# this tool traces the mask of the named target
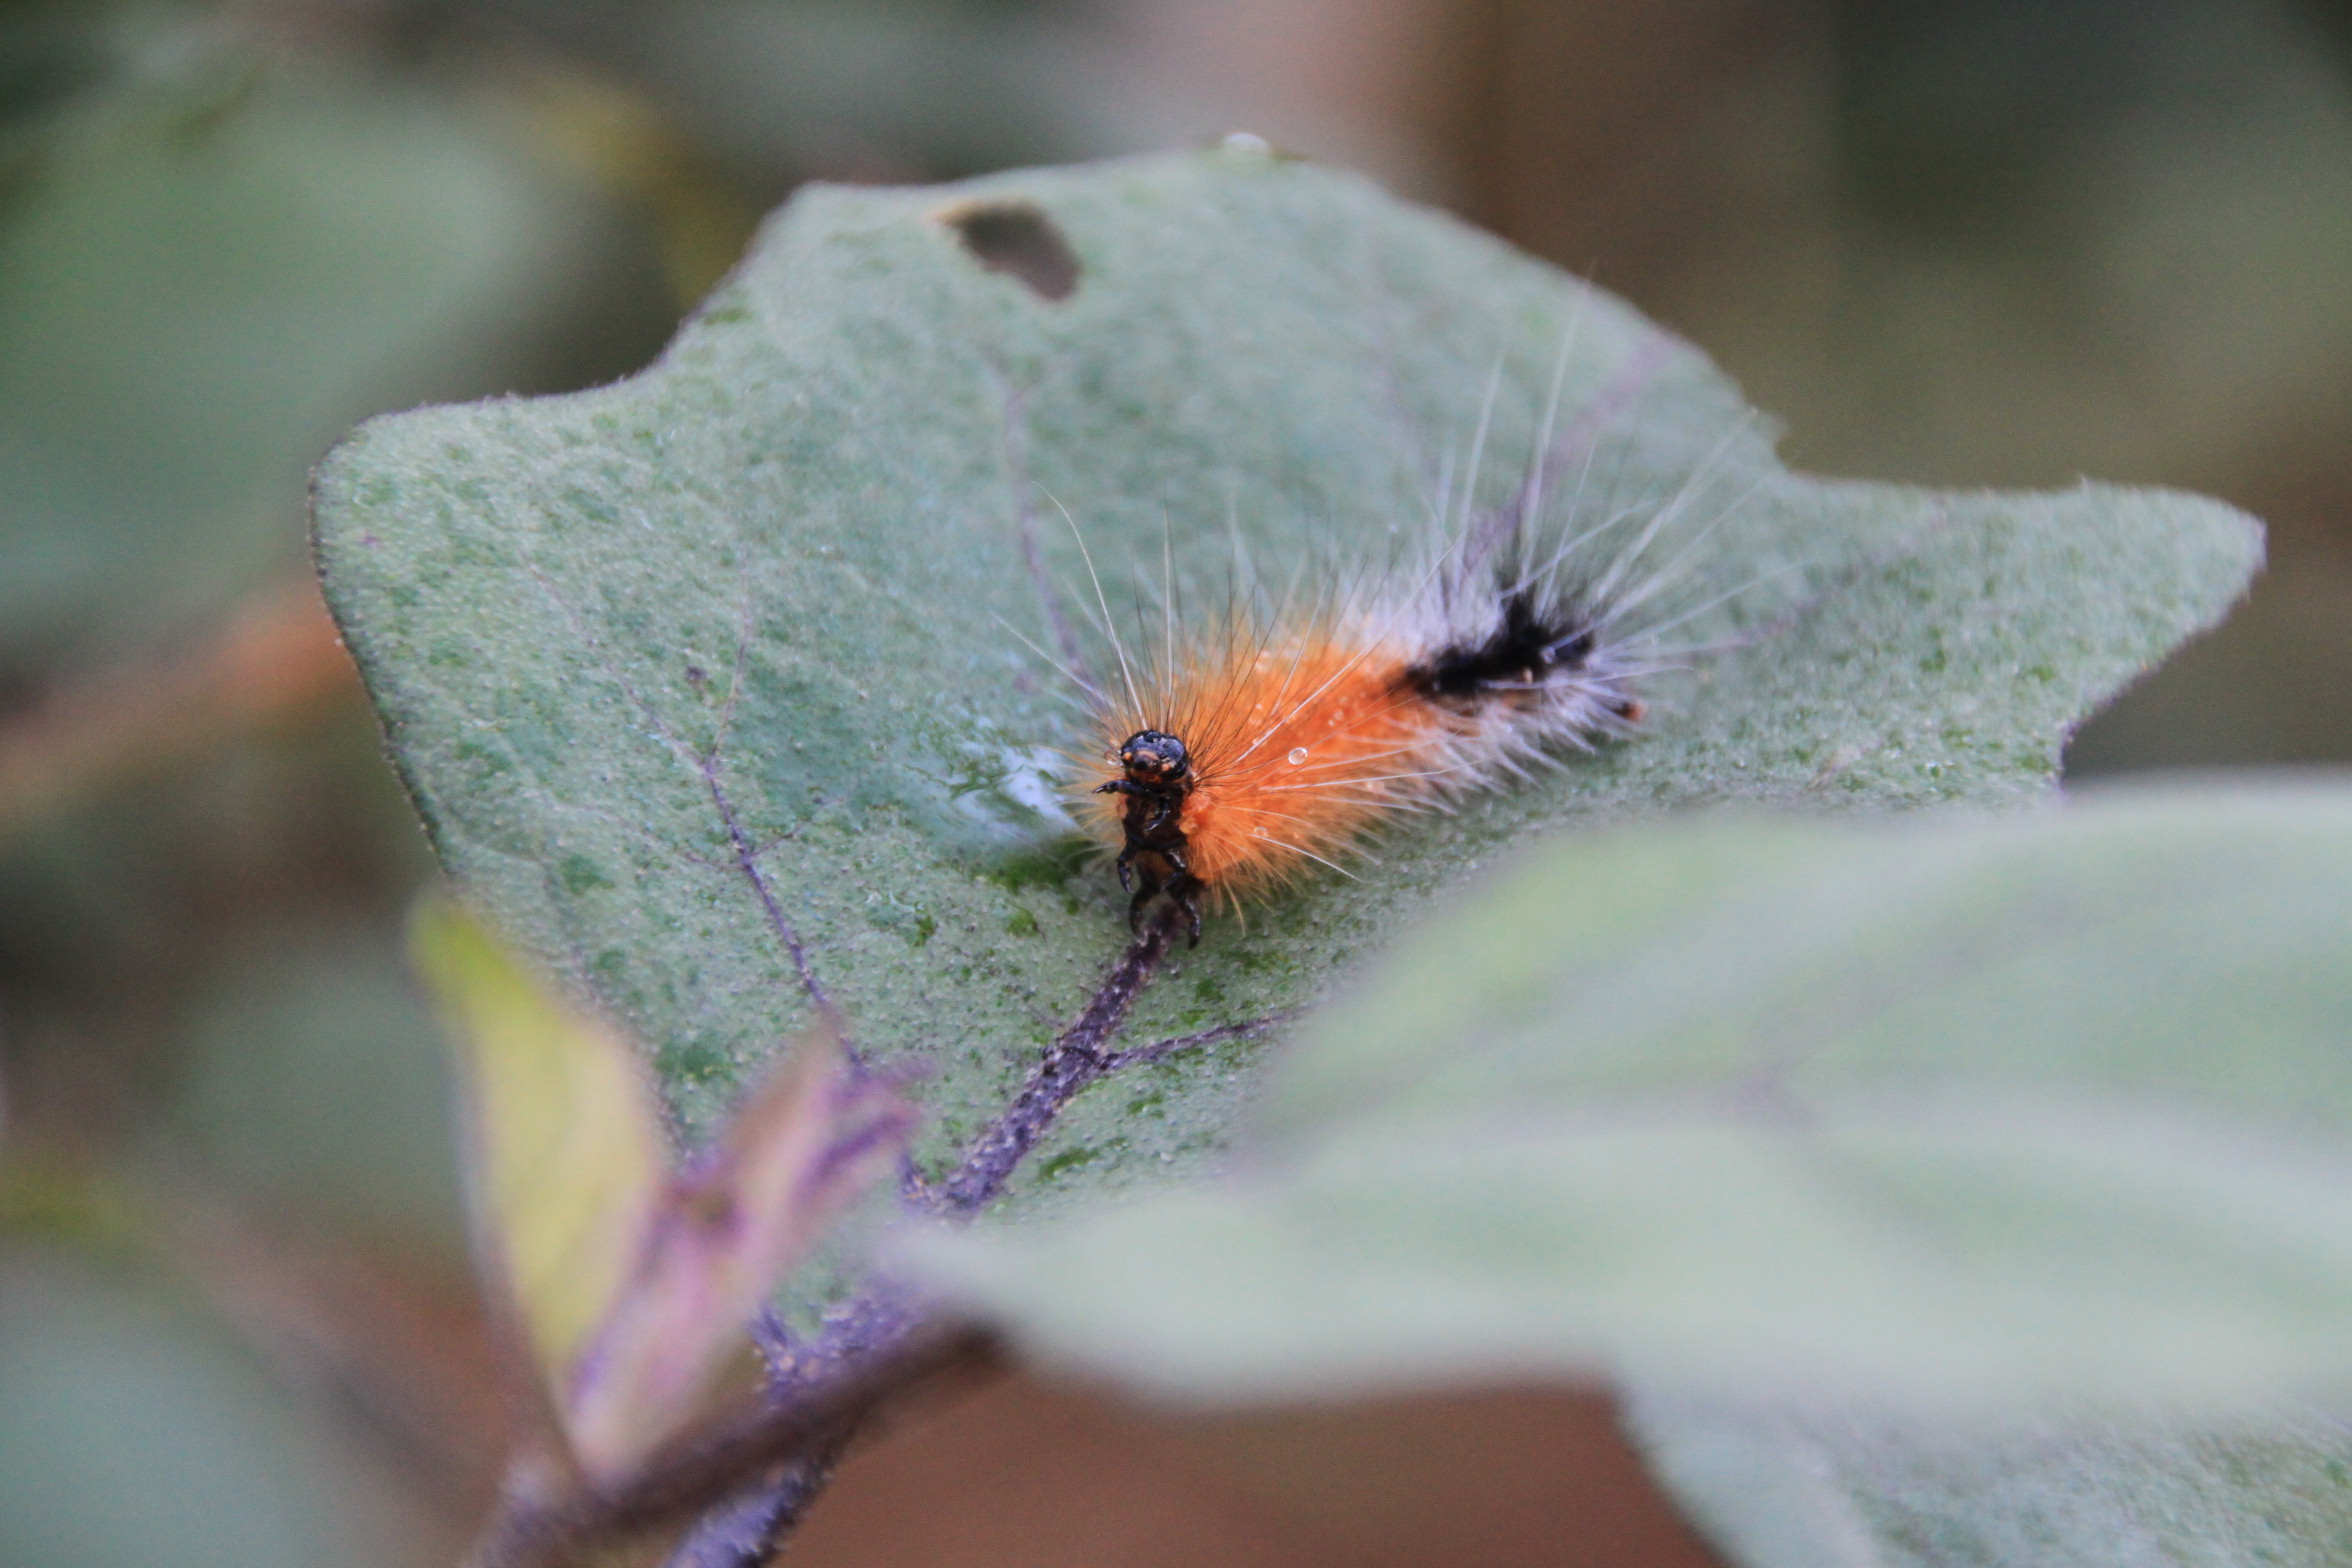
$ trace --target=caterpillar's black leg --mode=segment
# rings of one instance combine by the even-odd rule
[[[1122,850],[1116,860],[1115,866],[1123,891],[1133,891],[1132,859],[1136,851],[1132,844]]]
[[[1188,947],[1198,947],[1202,929],[1202,916],[1196,897],[1203,885],[1195,879],[1180,871],[1176,879],[1168,885],[1169,895],[1186,918],[1188,929]]]
[[[1138,880],[1140,884],[1134,892],[1129,904],[1128,919],[1131,933],[1140,934],[1142,916],[1147,903],[1171,884],[1162,883],[1148,864]]]

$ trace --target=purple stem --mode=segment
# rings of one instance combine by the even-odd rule
[[[950,1215],[968,1218],[1000,1194],[1019,1164],[1078,1093],[1107,1074],[1190,1050],[1256,1034],[1295,1016],[1295,1009],[1117,1052],[1110,1045],[1175,938],[1176,912],[1166,908],[1124,952],[1075,1022],[1056,1039],[1002,1115],[974,1141],[949,1178],[931,1193],[930,1207]],[[768,1479],[705,1517],[669,1558],[669,1568],[759,1568],[774,1558],[829,1478],[842,1445],[828,1444],[798,1457]],[[771,1398],[780,1407],[820,1397],[828,1387],[914,1334],[921,1324],[912,1304],[885,1289],[845,1303],[813,1340],[795,1341],[770,1318],[762,1339],[771,1359]]]
[[[864,1066],[850,1041],[842,1016],[816,976],[798,934],[785,915],[758,862],[758,852],[742,826],[739,816],[720,782],[717,754],[705,753],[699,763],[710,796],[729,837],[737,868],[750,884],[775,933],[793,961],[802,986],[816,1010],[860,1071]]]
[[[844,1443],[836,1442],[786,1465],[776,1477],[715,1509],[696,1526],[671,1557],[667,1568],[756,1568],[773,1560],[797,1528],[804,1514],[829,1482]]]
[[[1284,1009],[1247,1022],[1221,1026],[1187,1035],[1167,1039],[1113,1054],[1104,1066],[1105,1074],[1151,1064],[1178,1053],[1255,1035],[1296,1017],[1302,1009]]]
[[[972,1215],[1001,1192],[1018,1164],[1075,1096],[1114,1066],[1119,1056],[1108,1048],[1136,999],[1164,957],[1175,931],[1180,912],[1165,904],[1154,919],[1129,946],[1079,1018],[1051,1044],[1029,1079],[997,1121],[980,1135],[938,1192],[941,1211],[958,1216]]]

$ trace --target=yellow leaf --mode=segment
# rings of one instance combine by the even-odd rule
[[[652,1089],[634,1049],[607,1024],[565,1003],[529,972],[464,909],[444,899],[421,903],[410,928],[413,960],[436,994],[459,1048],[461,1096],[467,1125],[469,1201],[483,1269],[511,1300],[549,1391],[563,1390],[578,1357],[623,1290],[636,1264],[668,1173],[668,1155]]]

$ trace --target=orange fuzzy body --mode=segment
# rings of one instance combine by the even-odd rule
[[[1325,630],[1269,646],[1237,630],[1222,651],[1159,674],[1148,697],[1115,705],[1101,716],[1102,755],[1087,759],[1093,771],[1084,787],[1121,776],[1114,756],[1121,742],[1139,730],[1157,729],[1182,739],[1191,757],[1192,784],[1179,817],[1193,875],[1223,902],[1266,891],[1322,862],[1333,863],[1380,817],[1430,793],[1427,783],[1460,719],[1410,686],[1403,650],[1362,644]],[[1082,797],[1097,833],[1114,848],[1123,842],[1119,796],[1089,793]]]

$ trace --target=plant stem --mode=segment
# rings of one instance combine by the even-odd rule
[[[1132,1005],[1162,961],[1173,938],[1181,913],[1166,904],[1129,946],[1077,1020],[1050,1045],[1027,1082],[996,1122],[979,1136],[940,1190],[942,1210],[958,1217],[973,1214],[1000,1193],[1022,1159],[1077,1094],[1105,1073],[1116,1057],[1109,1048]]]
[[[710,1508],[737,1493],[756,1477],[785,1466],[785,1476],[806,1465],[805,1492],[810,1497],[854,1427],[880,1406],[926,1385],[995,1369],[1001,1362],[992,1338],[969,1325],[931,1325],[906,1333],[886,1353],[862,1358],[828,1379],[798,1388],[789,1401],[773,1402],[697,1435],[692,1441],[655,1455],[619,1486],[575,1495],[550,1505],[514,1504],[495,1519],[472,1555],[467,1568],[550,1568],[591,1544],[648,1533]]]
[[[787,1464],[778,1475],[704,1517],[669,1559],[669,1568],[741,1568],[769,1563],[796,1530],[805,1512],[827,1485],[850,1434],[845,1432],[841,1439]]]
[[[930,1202],[940,1211],[963,1218],[977,1212],[1000,1192],[1019,1164],[1075,1095],[1122,1061],[1110,1048],[1129,1011],[1167,953],[1180,915],[1172,907],[1163,909],[1127,948],[1073,1024],[1052,1042],[1027,1082],[995,1122],[978,1137]],[[669,1560],[669,1568],[758,1568],[772,1559],[829,1477],[833,1460],[850,1435],[845,1427],[828,1451],[809,1453],[697,1525]],[[777,1370],[776,1397],[784,1409],[797,1409],[812,1391],[828,1388],[845,1356],[919,1332],[900,1304],[884,1296],[868,1296],[844,1306],[817,1341],[795,1351]]]
[[[1111,1048],[1133,1005],[1167,955],[1182,917],[1172,906],[1163,908],[1121,955],[1076,1020],[1049,1045],[1025,1084],[998,1118],[976,1138],[949,1177],[930,1192],[934,1210],[956,1218],[968,1218],[999,1196],[1019,1165],[1076,1095],[1104,1076],[1181,1052],[1259,1033],[1294,1016],[1287,1011],[1121,1051]],[[850,1434],[846,1425],[830,1445],[819,1445],[702,1521],[669,1559],[668,1568],[761,1568],[780,1550],[826,1482]],[[839,1376],[843,1363],[876,1354],[922,1330],[903,1302],[873,1294],[845,1305],[815,1341],[790,1351],[777,1369],[776,1398],[789,1409]]]
[[[788,954],[810,1003],[856,1065],[860,1059],[849,1037],[841,1014],[818,979],[800,937],[786,915],[759,862],[759,852],[743,826],[732,800],[721,783],[718,757],[715,750],[698,759],[704,782],[727,834],[737,868],[755,894],[773,932]]]

